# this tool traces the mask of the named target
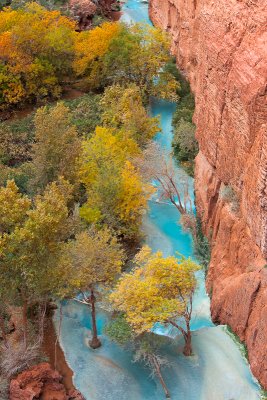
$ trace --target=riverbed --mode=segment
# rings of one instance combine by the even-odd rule
[[[209,298],[205,290],[204,273],[198,272],[198,288],[194,298],[194,310],[191,327],[193,331],[193,347],[194,355],[190,357],[184,357],[181,351],[183,344],[183,339],[179,336],[174,328],[155,327],[155,333],[166,336],[166,342],[161,350],[168,358],[170,366],[162,371],[173,400],[253,400],[260,399],[260,388],[250,371],[249,366],[239,347],[226,332],[226,328],[222,326],[214,326],[210,318],[210,307]],[[87,400],[157,400],[164,399],[164,394],[160,385],[150,375],[150,371],[143,366],[132,362],[132,356],[131,352],[121,348],[109,340],[103,333],[103,327],[109,317],[109,313],[99,310],[97,324],[103,346],[95,351],[88,347],[91,323],[88,307],[70,300],[63,305],[63,316],[60,342],[65,354],[66,360],[74,374],[74,385],[80,390]],[[179,223],[179,216],[176,209],[171,204],[161,201],[155,194],[149,203],[149,210],[143,221],[143,229],[147,243],[154,251],[160,249],[167,256],[178,252],[186,257],[193,256],[192,237],[184,231]],[[151,115],[159,115],[162,131],[156,138],[157,142],[167,150],[171,150],[172,130],[171,123],[175,105],[167,102],[151,99]],[[123,6],[123,14],[122,19],[127,22],[149,22],[147,3],[136,0],[129,0]],[[191,191],[193,197],[193,181],[188,177]],[[55,322],[57,327],[59,317],[56,313]],[[178,168],[176,173],[181,173]]]

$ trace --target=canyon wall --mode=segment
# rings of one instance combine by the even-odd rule
[[[267,66],[267,0],[226,0],[222,2],[215,0],[150,0],[150,15],[154,24],[170,32],[172,40],[172,51],[176,57],[178,65],[189,80],[195,96],[196,104],[194,119],[197,128],[196,135],[200,150],[196,160],[196,173],[195,180],[196,202],[198,213],[202,220],[204,232],[210,238],[212,253],[207,279],[207,289],[211,296],[211,310],[213,321],[229,325],[246,344],[252,371],[266,389],[267,387],[267,192],[267,113],[266,90]]]

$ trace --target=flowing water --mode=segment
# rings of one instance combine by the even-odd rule
[[[260,398],[260,390],[250,371],[249,367],[238,346],[225,331],[225,326],[214,326],[210,318],[209,305],[209,299],[205,291],[203,272],[198,272],[198,289],[194,298],[194,311],[192,321],[194,356],[185,358],[182,354],[183,341],[174,328],[167,329],[159,325],[154,328],[155,332],[170,338],[163,347],[162,350],[170,362],[170,366],[162,371],[173,400],[255,400]],[[88,339],[90,335],[91,320],[87,306],[69,300],[64,304],[60,343],[65,353],[66,359],[74,374],[74,384],[80,390],[87,400],[160,400],[164,398],[164,394],[160,385],[150,376],[150,372],[143,365],[132,363],[132,354],[113,343],[103,334],[103,328],[110,315],[99,310],[97,324],[103,346],[99,349],[93,350],[88,347]],[[161,202],[154,198],[150,202],[150,210],[144,219],[143,228],[146,235],[146,243],[154,250],[161,249],[166,256],[178,252],[187,257],[193,255],[192,242],[190,235],[184,232],[179,223],[179,216],[176,209],[170,204]],[[160,116],[162,131],[156,139],[161,146],[170,149],[172,136],[171,121],[175,105],[164,101],[152,100],[151,105],[151,114]],[[124,11],[123,20],[127,22],[134,21],[142,21],[149,22],[147,3],[136,0],[129,0],[123,7]],[[54,319],[57,327],[59,322],[58,312]],[[193,182],[190,182],[192,191]]]

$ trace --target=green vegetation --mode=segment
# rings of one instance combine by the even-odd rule
[[[205,271],[205,273],[207,273],[208,267],[210,262],[211,252],[209,239],[203,234],[200,217],[196,217],[196,236],[194,242],[194,246],[195,254],[199,262],[203,267]]]
[[[226,332],[236,344],[240,351],[243,357],[248,361],[248,351],[246,345],[242,342],[237,334],[236,335],[228,324],[225,329]]]
[[[88,137],[93,134],[97,126],[101,125],[101,115],[102,111],[100,103],[102,96],[96,94],[88,93],[76,99],[72,100],[64,101],[64,104],[70,109],[71,119],[71,123],[75,126],[79,136],[84,136]]]
[[[140,362],[151,371],[153,377],[158,379],[164,391],[166,398],[170,398],[170,394],[167,387],[162,374],[162,368],[167,367],[169,364],[168,360],[161,354],[161,347],[167,343],[168,343],[168,338],[149,332],[144,333],[141,335],[137,335],[128,323],[124,314],[120,313],[114,317],[107,325],[104,332],[110,337],[110,339],[122,346],[129,348],[130,347],[134,354],[133,358],[133,362]]]
[[[179,83],[179,87],[178,91],[179,99],[176,110],[173,116],[173,128],[174,132],[172,145],[174,150],[174,155],[176,159],[189,175],[193,177],[194,175],[194,160],[198,152],[198,144],[195,138],[195,126],[192,121],[195,106],[193,94],[191,93],[189,84],[178,70],[173,62],[168,64],[167,68]]]
[[[129,343],[133,340],[134,334],[132,329],[129,324],[126,320],[125,316],[123,313],[119,313],[108,322],[104,330],[106,335],[108,335],[110,339],[121,345],[125,345]]]
[[[239,198],[237,194],[233,188],[232,189],[231,185],[223,185],[220,190],[220,197],[225,201],[230,204],[231,210],[235,213],[237,213],[239,210],[240,205]]]

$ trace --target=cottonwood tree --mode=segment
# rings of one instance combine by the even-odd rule
[[[170,47],[170,39],[167,33],[157,28],[141,23],[128,26],[121,24],[118,33],[112,40],[106,53],[103,58],[103,74],[104,78],[108,84],[114,84],[119,83],[124,85],[128,83],[133,83],[139,87],[143,98],[147,101],[150,95],[176,101],[177,99],[177,91],[179,84],[171,73],[165,70],[165,65],[170,59],[169,51]]]
[[[119,234],[127,238],[134,238],[138,235],[142,217],[144,211],[147,207],[147,201],[152,193],[152,189],[151,185],[144,182],[141,177],[138,168],[131,163],[130,159],[140,154],[140,149],[134,140],[110,128],[105,128],[97,127],[95,134],[83,143],[83,152],[80,173],[81,180],[86,188],[87,201],[81,208],[81,216],[89,223],[95,223],[106,224],[113,229]]]
[[[31,206],[31,200],[26,196],[21,194],[18,188],[13,180],[8,180],[6,186],[0,187],[0,235],[11,233],[15,228],[21,226],[27,217],[27,213]]]
[[[124,260],[124,251],[114,235],[106,228],[99,231],[91,229],[86,232],[82,232],[76,236],[75,240],[68,243],[65,248],[65,252],[68,257],[69,263],[69,278],[66,284],[67,295],[82,293],[84,303],[91,307],[92,329],[92,338],[89,343],[91,347],[95,349],[102,345],[97,333],[96,316],[95,303],[99,297],[101,288],[110,286],[117,275],[121,272],[121,268]]]
[[[0,15],[0,66],[1,76],[0,99],[0,108],[4,108],[13,104],[21,102],[24,100],[41,99],[48,96],[59,97],[61,93],[61,82],[65,79],[66,75],[70,75],[72,71],[72,63],[74,52],[75,22],[64,16],[58,11],[49,11],[35,2],[31,2],[16,10],[9,8],[4,9]]]
[[[36,113],[34,121],[35,129],[35,138],[36,142],[33,146],[33,153],[32,160],[34,168],[34,176],[33,183],[36,188],[43,190],[47,184],[56,180],[61,176],[73,184],[77,183],[78,162],[78,158],[80,154],[81,144],[75,127],[71,123],[71,119],[70,110],[62,103],[58,103],[56,106],[50,109],[46,107],[39,108]]]
[[[159,29],[143,24],[136,24],[129,26],[118,22],[116,23],[112,22],[103,24],[99,27],[87,32],[83,32],[76,38],[74,68],[78,76],[82,78],[89,88],[101,88],[109,85],[118,84],[126,85],[131,82],[140,88],[143,98],[147,100],[150,95],[154,95],[172,100],[177,100],[177,90],[179,86],[173,75],[164,69],[165,64],[170,60],[169,50],[170,46],[170,41],[168,35]]]
[[[40,304],[45,303],[53,294],[57,293],[59,287],[65,283],[63,278],[65,274],[61,260],[65,242],[73,232],[73,219],[69,215],[67,204],[68,200],[71,195],[71,187],[66,181],[62,180],[58,183],[54,182],[46,188],[42,196],[37,196],[32,204],[26,196],[19,196],[17,189],[14,182],[7,182],[7,188],[0,189],[0,209],[9,208],[9,213],[0,221],[5,230],[0,239],[0,258],[1,264],[0,275],[1,283],[0,294],[1,298],[5,298],[5,302],[11,304],[20,304],[22,308],[22,313],[24,344],[26,349],[28,344],[28,311],[30,306],[36,303]],[[3,199],[3,193],[10,192],[7,197]]]
[[[160,347],[164,344],[166,344],[167,338],[163,336],[159,336],[151,332],[139,335],[134,331],[126,320],[125,315],[121,313],[110,321],[105,328],[105,332],[109,337],[109,338],[127,349],[132,348],[134,354],[133,361],[142,363],[150,369],[152,377],[157,377],[164,391],[166,398],[170,398],[171,397],[168,389],[163,377],[161,369],[169,365],[170,364],[166,357],[163,356],[160,351]]]
[[[126,319],[136,333],[141,334],[150,331],[156,322],[172,324],[183,335],[185,342],[183,353],[187,356],[192,354],[190,322],[192,314],[192,298],[196,285],[195,271],[199,268],[192,260],[183,258],[179,259],[173,256],[164,258],[161,252],[152,253],[149,247],[145,246],[135,258],[137,267],[130,272],[123,275],[118,282],[114,291],[109,297],[115,309],[125,313]]]
[[[156,133],[160,131],[158,117],[149,117],[149,116],[142,102],[141,90],[134,84],[129,85],[126,87],[120,86],[119,84],[106,88],[105,92],[101,100],[101,105],[103,109],[102,117],[102,121],[105,126],[107,126],[122,130],[136,141],[140,147],[144,147],[145,144],[154,137]]]

